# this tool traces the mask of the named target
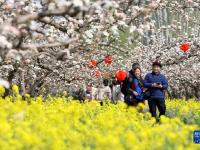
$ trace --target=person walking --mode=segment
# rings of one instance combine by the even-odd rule
[[[165,99],[165,90],[167,90],[168,86],[168,82],[166,78],[162,73],[161,75],[161,70],[162,66],[160,62],[157,61],[152,64],[152,72],[147,74],[145,77],[144,82],[144,86],[148,89],[149,93],[148,103],[150,112],[152,116],[156,118],[156,107],[158,108],[160,115],[159,113],[159,118],[161,115],[165,115],[166,110]]]

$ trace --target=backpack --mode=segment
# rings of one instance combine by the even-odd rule
[[[121,91],[124,95],[125,97],[128,93],[127,92],[127,85],[129,81],[129,78],[131,74],[128,72],[128,74],[124,81],[121,82]]]
[[[124,78],[126,79],[123,81],[122,80],[121,87],[121,92],[125,95],[127,95],[127,90],[126,92],[127,88],[128,78]]]

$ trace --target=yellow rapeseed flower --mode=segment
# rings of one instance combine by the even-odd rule
[[[0,97],[4,95],[5,93],[5,89],[1,84],[0,86]]]
[[[15,83],[12,87],[12,91],[14,95],[20,94],[19,93],[19,89],[17,85]]]
[[[166,116],[160,116],[160,122],[156,122],[149,112],[141,112],[136,108],[148,109],[148,105],[135,107],[131,107],[127,109],[126,105],[122,102],[120,102],[116,105],[109,103],[102,106],[96,101],[81,103],[70,98],[63,97],[49,97],[44,101],[42,95],[32,99],[27,93],[25,96],[26,101],[21,101],[21,95],[17,94],[12,96],[6,97],[5,99],[1,97],[0,104],[0,147],[7,149],[53,149],[60,150],[67,149],[74,150],[78,149],[91,150],[108,150],[112,149],[115,150],[132,149],[137,150],[156,149],[188,149],[197,150],[200,148],[192,142],[193,131],[199,129],[200,115],[200,103],[196,101],[192,100],[188,102],[179,100],[172,100],[166,101],[167,109]],[[191,121],[191,118],[193,118],[192,124],[186,122],[185,119]],[[15,104],[11,101],[15,97]],[[31,101],[28,106],[27,101]]]

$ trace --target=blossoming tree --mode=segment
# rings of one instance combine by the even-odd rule
[[[0,0],[0,64],[1,78],[8,80],[10,84],[17,83],[20,87],[22,94],[27,92],[33,95],[38,94],[44,90],[49,93],[57,92],[65,90],[68,84],[77,86],[88,82],[99,82],[104,75],[110,76],[120,69],[128,70],[132,62],[138,61],[141,65],[144,73],[150,70],[151,62],[159,59],[164,65],[163,69],[170,82],[170,87],[169,94],[174,97],[185,96],[199,98],[200,94],[198,89],[200,85],[198,71],[200,66],[199,61],[200,57],[199,48],[199,12],[200,2],[196,0],[97,0]],[[180,45],[184,43],[189,43],[190,49],[186,52],[180,51]],[[113,60],[111,64],[104,64],[104,58],[110,54]],[[97,66],[91,69],[87,65],[92,59],[97,61]],[[101,77],[94,76],[95,71],[101,72]]]

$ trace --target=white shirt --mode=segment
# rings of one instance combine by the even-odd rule
[[[103,87],[99,89],[98,95],[98,99],[101,100],[106,100],[104,99],[110,100],[111,98],[111,90],[109,86],[103,86]]]
[[[98,91],[98,89],[94,87],[92,87],[91,94],[91,98],[92,100],[97,99]]]
[[[113,101],[119,100],[123,100],[123,94],[121,93],[121,89],[120,85],[113,85],[113,89],[112,94]]]

